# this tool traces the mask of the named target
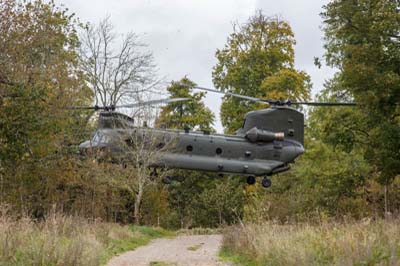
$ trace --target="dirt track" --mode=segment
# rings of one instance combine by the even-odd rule
[[[218,253],[221,245],[222,237],[221,235],[199,235],[197,236],[181,236],[171,239],[156,239],[146,246],[140,247],[132,251],[128,252],[116,257],[109,261],[108,266],[224,266],[229,264],[219,262]]]

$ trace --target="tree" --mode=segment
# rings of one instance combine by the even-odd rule
[[[210,109],[206,108],[202,100],[206,94],[204,92],[192,93],[190,88],[196,84],[184,76],[179,82],[173,82],[167,89],[171,96],[171,98],[189,98],[190,100],[183,102],[170,103],[161,109],[161,113],[157,120],[157,125],[169,128],[178,128],[188,127],[194,130],[212,130],[212,125],[214,121],[214,116]]]
[[[349,95],[362,104],[365,122],[365,127],[360,129],[368,134],[365,156],[380,176],[379,181],[385,187],[385,212],[388,211],[387,204],[387,187],[400,172],[400,79],[400,35],[400,23],[399,2],[386,0],[362,0],[358,1],[335,1],[325,6],[322,15],[324,22],[326,57],[327,64],[340,70],[338,77],[340,81],[340,88],[335,92]]]
[[[307,179],[310,175],[309,181],[305,183],[305,187],[310,187],[312,181],[313,183],[310,189],[320,191],[313,193],[319,195],[311,200],[309,205],[319,206],[317,210],[336,216],[344,214],[359,218],[372,214],[372,208],[375,202],[368,202],[369,192],[369,185],[372,178],[371,167],[364,155],[368,144],[368,133],[365,129],[366,121],[366,115],[357,107],[339,107],[325,108],[313,108],[309,114],[308,125],[309,125],[308,136],[312,142],[308,144],[308,151],[302,161],[303,163],[298,172],[299,176]],[[332,101],[337,100],[337,95],[330,95],[331,90],[338,85],[337,81],[334,79],[326,84],[326,88],[318,99],[321,101]],[[343,95],[341,95],[342,100],[351,101]]]
[[[87,77],[87,81],[95,95],[96,105],[109,106],[115,105],[121,101],[127,101],[131,100],[140,101],[145,93],[147,93],[157,82],[152,54],[144,49],[145,45],[141,42],[137,34],[130,32],[122,37],[122,42],[121,47],[117,50],[117,35],[109,17],[105,17],[97,26],[88,23],[84,28],[81,37],[81,53],[83,69]]]
[[[364,154],[366,146],[367,145],[369,136],[367,128],[368,114],[365,114],[362,109],[357,106],[347,107],[338,106],[338,107],[332,106],[328,108],[318,107],[311,108],[308,114],[308,122],[309,128],[308,132],[310,138],[322,141],[324,143],[329,145],[333,148],[348,152],[354,150],[358,150]],[[317,97],[319,101],[324,102],[337,102],[335,101],[350,102],[354,99],[347,93],[339,93],[341,84],[338,74],[335,77],[325,83],[325,89],[323,89]]]
[[[295,42],[294,35],[288,23],[277,18],[265,17],[260,10],[244,24],[235,23],[232,34],[228,38],[227,43],[223,49],[218,49],[216,55],[218,62],[214,67],[212,75],[214,84],[219,90],[251,96],[272,99],[289,98],[293,100],[303,100],[308,99],[311,86],[309,77],[305,72],[294,69],[294,53],[293,46]],[[263,106],[241,99],[225,96],[221,108],[221,121],[227,132],[232,133],[241,127],[245,113]]]
[[[206,182],[210,182],[209,186],[197,195],[195,205],[197,209],[195,216],[198,224],[196,225],[211,227],[221,227],[227,224],[234,224],[237,220],[237,215],[241,214],[242,197],[240,180],[231,180],[226,178],[222,178],[217,180],[213,176],[214,180],[209,180]]]
[[[160,171],[156,174],[151,172],[151,167],[156,162],[160,160],[163,153],[174,148],[178,136],[171,132],[167,133],[162,130],[127,126],[124,130],[119,143],[113,144],[121,147],[122,154],[121,162],[126,168],[126,175],[123,176],[121,181],[123,185],[132,195],[134,199],[134,215],[135,223],[139,225],[141,220],[141,207],[143,198],[147,187],[155,181],[157,176],[158,181],[164,177],[167,171]],[[140,122],[140,117],[135,117],[135,120]],[[149,121],[147,118],[145,121]]]
[[[232,178],[227,176],[221,177],[215,174],[207,173],[196,171],[175,171],[173,175],[185,177],[181,180],[172,182],[167,189],[169,193],[168,197],[171,213],[177,217],[170,223],[174,227],[182,228],[199,227],[217,227],[223,224],[234,224],[237,220],[237,215],[242,215],[243,198],[242,181],[236,177]]]
[[[143,203],[141,209],[141,215],[142,219],[141,219],[144,224],[149,225],[160,227],[160,226],[165,227],[169,226],[168,225],[171,209],[169,205],[168,198],[168,189],[165,185],[160,182],[155,182],[157,183],[152,184],[147,187],[146,193],[144,193]]]
[[[197,198],[204,190],[208,188],[212,181],[213,175],[212,177],[202,172],[177,170],[173,172],[175,176],[183,176],[182,181],[178,182],[175,181],[170,184],[168,188],[168,199],[171,209],[171,213],[176,217],[169,223],[176,228],[187,228],[200,225],[196,221],[196,214],[199,210],[197,203],[196,205]]]
[[[57,184],[63,177],[69,174],[62,169],[68,169],[72,159],[71,154],[66,147],[79,139],[82,135],[78,136],[71,134],[81,122],[81,118],[78,114],[67,111],[65,107],[75,104],[83,104],[90,100],[90,92],[85,85],[79,66],[77,49],[79,44],[76,32],[77,23],[72,15],[68,14],[66,10],[56,7],[54,3],[44,3],[40,1],[25,2],[10,0],[0,0],[0,7],[0,95],[0,160],[1,190],[2,200],[15,206],[16,210],[24,209],[38,216],[42,215],[51,205],[51,198],[49,194],[55,193]]]
[[[122,37],[121,44],[118,49],[117,34],[108,16],[96,26],[88,24],[84,27],[81,37],[82,46],[80,51],[83,69],[87,77],[87,82],[95,95],[95,105],[114,106],[119,103],[131,101],[138,102],[148,99],[157,82],[155,67],[152,54],[144,49],[146,45],[141,42],[137,34],[130,32]],[[149,167],[160,151],[157,147],[159,141],[157,134],[150,130],[139,131],[125,128],[132,131],[129,137],[129,143],[126,156],[132,159],[125,163],[127,167],[124,174],[120,175],[119,186],[128,191],[134,201],[133,215],[136,224],[140,224],[141,217],[140,212],[141,205],[146,188],[152,182]],[[144,123],[150,124],[154,119],[152,109],[142,106],[132,112],[132,117],[137,125]],[[124,138],[120,145],[126,145]]]

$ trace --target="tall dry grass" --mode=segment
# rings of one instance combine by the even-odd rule
[[[28,218],[16,218],[8,215],[4,208],[0,212],[0,266],[16,265],[31,266],[78,266],[82,265],[89,266],[96,266],[100,264],[103,257],[114,241],[124,239],[132,238],[133,232],[126,227],[121,226],[114,224],[109,224],[97,222],[88,222],[82,219],[74,217],[69,217],[54,213],[49,216],[45,221],[39,222],[35,222]]]
[[[340,223],[328,222],[317,225],[304,224],[290,225],[281,225],[270,222],[259,224],[237,226],[226,229],[223,246],[225,250],[232,254],[238,254],[244,258],[248,258],[249,265],[290,266],[310,265],[365,266],[379,265],[392,266],[400,265],[400,220],[366,220],[358,222],[346,222]]]

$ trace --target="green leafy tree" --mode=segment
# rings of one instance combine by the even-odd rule
[[[370,168],[359,149],[354,149],[350,152],[337,149],[318,140],[308,141],[307,150],[299,165],[294,169],[298,179],[296,191],[302,195],[301,200],[302,205],[296,206],[302,210],[303,215],[319,211],[334,217],[339,217],[343,215],[348,215],[359,218],[371,214],[366,201],[367,194],[365,188],[366,183],[370,176]]]
[[[205,182],[209,182],[209,186],[197,195],[195,204],[196,208],[195,216],[196,218],[197,226],[217,227],[237,222],[237,218],[242,215],[242,204],[243,200],[242,185],[240,180],[234,177],[222,178],[215,180],[215,176],[210,178],[214,178],[214,180],[208,180]]]
[[[238,216],[242,217],[243,195],[243,187],[240,179],[226,176],[220,177],[215,174],[193,171],[176,171],[175,174],[184,177],[182,181],[178,182],[173,181],[169,188],[169,201],[172,213],[176,215],[176,219],[171,222],[171,226],[184,228],[197,227],[217,227],[222,225],[235,223]]]
[[[213,181],[211,177],[205,173],[193,171],[174,171],[174,176],[182,176],[182,181],[178,182],[174,181],[169,186],[169,193],[168,198],[171,208],[171,213],[175,216],[170,222],[170,226],[177,228],[187,228],[200,225],[196,221],[196,213],[200,211],[197,207],[197,198],[204,190],[208,188]]]
[[[363,154],[368,143],[369,133],[368,135],[367,124],[368,114],[364,113],[362,109],[357,106],[346,107],[340,106],[336,107],[332,106],[328,108],[320,107],[313,107],[308,114],[308,119],[307,123],[309,126],[307,131],[310,137],[314,139],[319,140],[332,147],[343,151],[350,152],[354,149],[359,149]],[[322,102],[332,102],[339,101],[350,102],[354,99],[346,93],[338,94],[340,83],[338,75],[325,83],[325,88],[318,96],[318,100]]]
[[[158,126],[163,126],[169,128],[178,128],[188,127],[194,130],[213,130],[212,127],[214,120],[214,116],[210,109],[207,108],[202,101],[206,93],[202,92],[192,93],[191,86],[195,86],[196,84],[184,76],[179,82],[173,82],[167,89],[171,96],[171,98],[189,98],[190,100],[183,102],[170,103],[161,109],[161,113],[157,121]]]
[[[265,17],[260,10],[244,24],[234,24],[233,32],[228,38],[227,43],[223,49],[217,49],[216,56],[218,63],[214,66],[212,75],[214,84],[219,90],[262,98],[302,100],[308,99],[311,85],[309,76],[305,72],[296,70],[294,66],[294,51],[293,46],[295,42],[294,35],[288,23],[277,18]],[[227,132],[232,133],[241,127],[245,113],[252,110],[265,107],[245,100],[226,96],[223,101],[221,108],[221,121]]]
[[[357,129],[368,135],[365,155],[379,176],[378,180],[385,188],[385,211],[387,211],[387,200],[386,193],[387,187],[400,172],[400,67],[400,34],[400,17],[398,1],[379,0],[361,0],[359,1],[335,1],[325,6],[322,15],[325,25],[324,29],[326,42],[326,63],[341,70],[338,75],[340,82],[340,89],[336,90],[336,93],[349,95],[362,104],[366,124]]]

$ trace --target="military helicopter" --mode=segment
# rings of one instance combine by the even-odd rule
[[[190,100],[186,98],[172,98],[119,106],[99,107],[78,107],[78,109],[87,109],[102,110],[99,115],[98,127],[92,139],[84,142],[79,147],[81,151],[96,149],[107,150],[111,154],[124,157],[124,150],[133,144],[130,135],[144,135],[151,132],[158,142],[157,147],[164,147],[167,140],[175,139],[174,147],[161,152],[156,160],[150,166],[156,168],[179,169],[213,172],[221,174],[233,174],[246,176],[248,185],[255,184],[257,177],[262,176],[261,185],[266,188],[272,186],[269,176],[290,170],[290,166],[304,151],[304,114],[290,106],[295,105],[326,106],[348,106],[357,105],[357,103],[307,102],[292,102],[288,100],[268,100],[196,86],[188,86],[194,89],[218,93],[251,101],[267,104],[268,108],[249,112],[245,115],[242,127],[238,129],[235,135],[221,134],[212,134],[208,131],[190,131],[187,127],[183,130],[161,129],[135,126],[133,118],[115,111],[118,108],[129,108],[143,105],[175,102]],[[173,180],[168,177],[162,181],[168,184]]]

